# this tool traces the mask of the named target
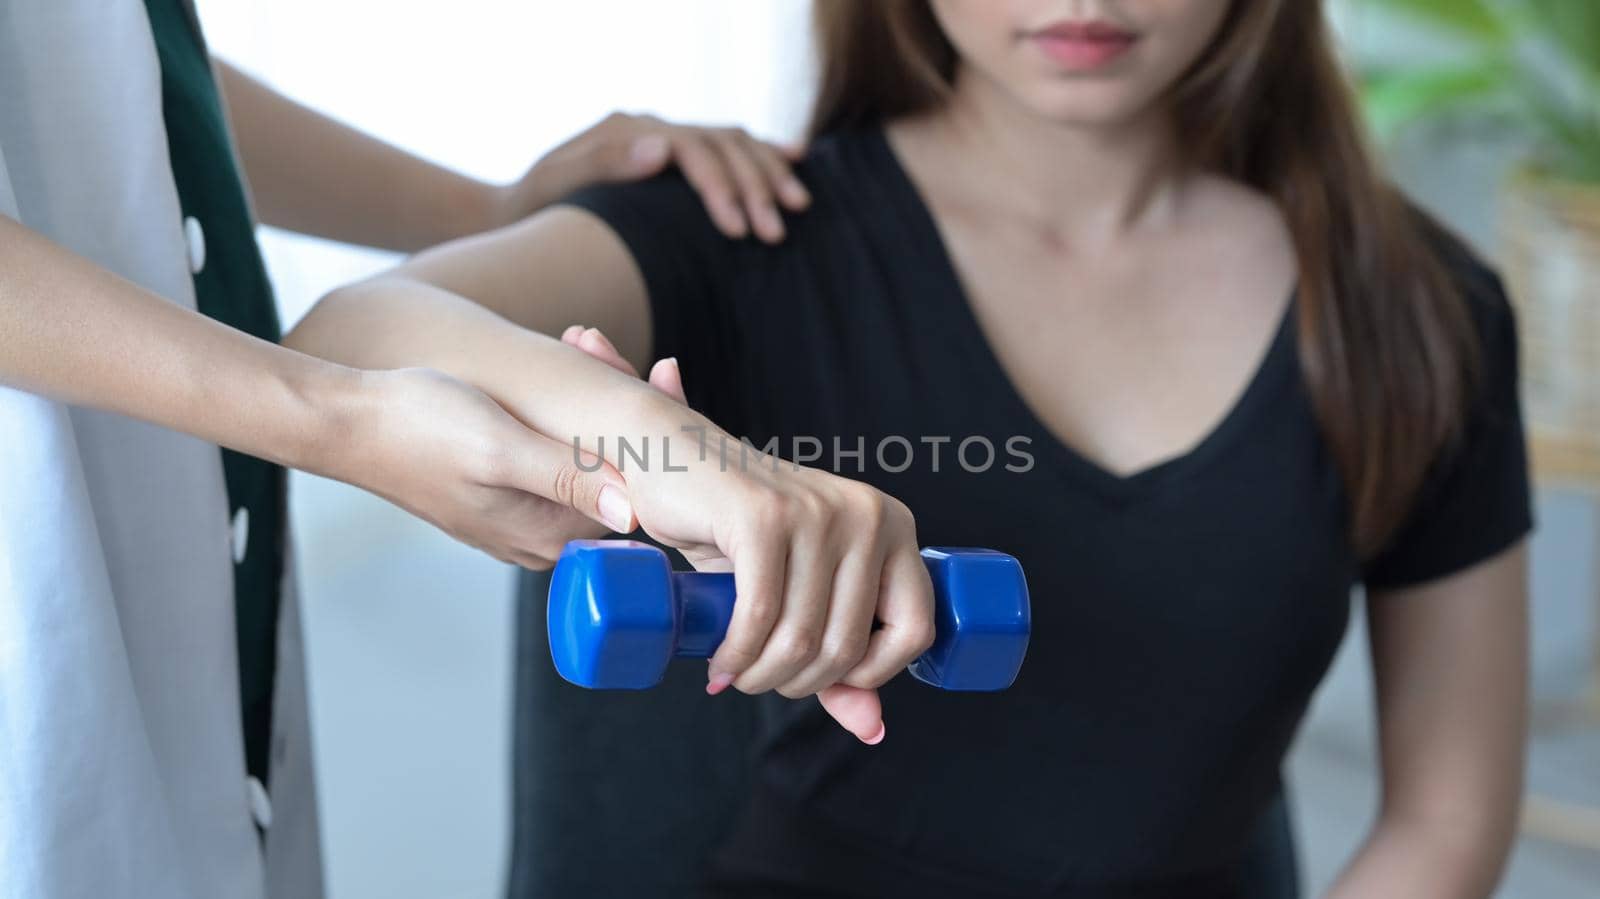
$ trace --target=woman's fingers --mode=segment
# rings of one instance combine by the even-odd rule
[[[758,526],[747,530],[737,543],[734,571],[736,601],[724,640],[708,662],[708,693],[714,695],[726,687],[759,658],[783,606],[789,546],[777,528]]]
[[[879,580],[883,567],[883,559],[874,534],[867,534],[842,561],[833,577],[832,594],[816,655],[811,664],[777,688],[780,693],[793,698],[809,695],[835,683],[858,664],[863,657],[869,642],[880,591]]]
[[[793,699],[840,684],[870,690],[891,679],[931,645],[933,634],[932,587],[915,542],[915,524],[905,506],[862,484],[821,476],[824,480],[793,490],[782,490],[756,508],[767,513],[743,517],[732,541],[717,540],[734,562],[737,600],[725,640],[708,667],[708,692],[716,693],[730,683],[745,694],[774,690]]]
[[[824,710],[849,732],[868,745],[875,745],[883,741],[886,732],[879,693],[874,689],[864,689],[841,684],[828,687],[816,694]]]
[[[880,686],[902,671],[932,644],[934,637],[931,581],[919,553],[913,548],[895,548],[884,563],[876,613],[879,626],[872,632],[864,655],[857,665],[839,679],[841,683],[864,688]]]
[[[795,534],[789,550],[782,606],[771,632],[755,661],[740,672],[733,683],[741,692],[758,693],[778,688],[811,665],[819,650],[829,611],[834,562],[826,545],[826,531],[808,526]],[[797,699],[809,693],[784,694]]]

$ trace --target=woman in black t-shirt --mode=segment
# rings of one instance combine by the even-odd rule
[[[935,1],[818,4],[822,67],[812,149],[800,169],[814,200],[778,247],[721,240],[679,178],[588,190],[527,223],[424,254],[383,278],[387,295],[418,298],[387,326],[416,328],[415,352],[505,398],[518,390],[517,360],[480,352],[500,323],[467,326],[427,312],[454,291],[539,331],[596,324],[633,364],[673,355],[686,371],[690,404],[755,444],[874,483],[912,508],[922,542],[997,546],[1022,559],[1034,594],[1034,637],[1021,678],[1002,695],[946,694],[896,680],[882,691],[888,738],[872,748],[827,722],[813,703],[767,703],[758,719],[717,719],[704,696],[683,713],[709,734],[651,732],[595,697],[546,693],[537,723],[572,752],[550,763],[573,781],[531,786],[593,803],[562,823],[570,853],[531,860],[564,872],[545,881],[544,894],[598,895],[628,874],[660,896],[688,886],[623,855],[664,806],[676,811],[751,744],[756,762],[730,835],[704,828],[713,846],[705,888],[753,896],[1294,896],[1279,769],[1302,715],[1346,628],[1350,587],[1365,585],[1381,730],[1383,811],[1333,894],[1477,896],[1492,890],[1510,842],[1519,787],[1526,686],[1525,536],[1531,526],[1512,316],[1495,276],[1383,182],[1365,148],[1317,3],[1137,2],[1072,5]]]

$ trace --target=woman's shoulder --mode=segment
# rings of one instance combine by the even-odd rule
[[[1258,273],[1271,283],[1293,282],[1297,268],[1294,236],[1279,205],[1271,196],[1241,181],[1213,173],[1196,173],[1183,188],[1178,203],[1177,228],[1186,246],[1194,249],[1199,258],[1214,260]]]
[[[830,131],[811,137],[801,164],[805,166],[830,169],[876,163],[884,148],[884,131],[879,127],[861,127]]]
[[[842,198],[881,190],[896,172],[894,158],[881,128],[854,128],[827,132],[813,137],[808,143],[805,154],[796,166],[796,173],[811,191],[825,211]]]
[[[1466,239],[1416,203],[1407,201],[1407,210],[1423,239],[1423,244],[1446,273],[1480,326],[1491,324],[1509,328],[1514,318],[1514,311],[1499,273]]]
[[[1513,302],[1497,270],[1470,242],[1419,205],[1408,200],[1406,208],[1422,238],[1422,245],[1442,269],[1456,295],[1464,306],[1472,325],[1475,355],[1476,408],[1513,405],[1518,388],[1520,358],[1517,316]],[[1495,414],[1512,414],[1503,408]]]
[[[600,183],[586,186],[563,198],[560,204],[584,209],[611,223],[623,219],[637,219],[676,232],[680,239],[713,238],[717,233],[700,194],[680,170],[673,168],[646,179],[629,182]],[[811,194],[813,202],[801,217],[826,217],[841,197],[856,194],[883,179],[886,151],[881,133],[865,129],[825,133],[810,141],[803,156],[794,164],[794,171]]]
[[[1467,306],[1486,342],[1492,342],[1495,333],[1514,327],[1514,312],[1497,270],[1468,241],[1414,201],[1402,198],[1405,213],[1421,238],[1421,246],[1443,270]],[[1208,232],[1227,236],[1228,240],[1252,243],[1258,250],[1280,244],[1291,245],[1293,240],[1281,209],[1271,196],[1247,184],[1219,175],[1206,174],[1198,177],[1193,194],[1199,199],[1191,204],[1194,216]]]

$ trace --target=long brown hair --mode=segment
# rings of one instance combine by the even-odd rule
[[[1299,259],[1298,340],[1303,373],[1321,428],[1348,492],[1349,536],[1361,557],[1371,556],[1402,523],[1436,456],[1461,430],[1477,359],[1473,318],[1424,232],[1429,226],[1382,177],[1371,156],[1345,80],[1335,57],[1320,3],[1307,0],[1235,0],[1214,42],[1169,94],[1184,143],[1195,164],[1244,182],[1274,198],[1285,218]],[[949,94],[959,60],[925,0],[816,0],[815,22],[821,61],[819,90],[810,125],[811,134],[871,125],[936,108]]]

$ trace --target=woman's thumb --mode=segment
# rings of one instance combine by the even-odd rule
[[[887,731],[882,718],[882,708],[878,691],[871,689],[865,689],[842,684],[836,684],[820,691],[817,696],[825,711],[847,730],[868,745],[876,745],[884,739]]]

